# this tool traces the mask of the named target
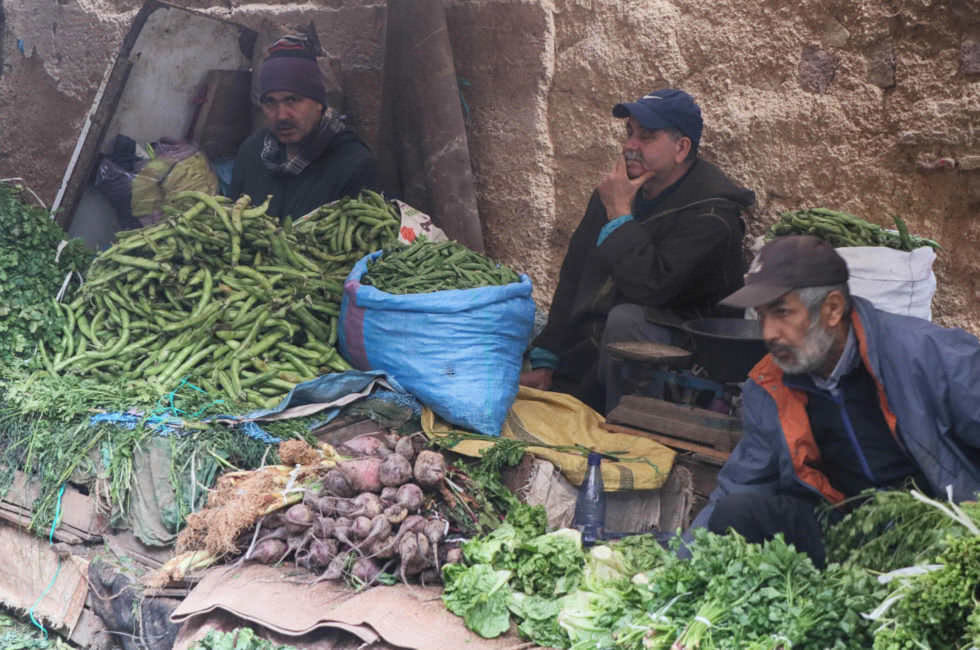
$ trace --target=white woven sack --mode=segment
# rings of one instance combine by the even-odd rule
[[[923,247],[907,252],[884,247],[844,247],[835,249],[846,261],[849,272],[849,288],[852,294],[866,298],[876,307],[884,311],[931,320],[931,302],[937,286],[936,278],[932,268],[936,255],[931,247]]]

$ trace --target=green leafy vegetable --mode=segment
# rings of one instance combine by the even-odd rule
[[[443,596],[443,600],[449,610],[463,618],[468,628],[486,638],[494,638],[506,632],[510,625],[510,615],[508,607],[511,591],[508,583],[512,572],[505,570],[495,570],[488,564],[478,564],[471,567],[465,568],[455,565],[445,566],[444,573],[446,585]]]
[[[968,619],[975,614],[976,604],[980,597],[980,536],[950,538],[948,547],[938,558],[941,568],[904,580],[896,593],[900,598],[889,611],[890,617],[875,635],[874,650],[891,650],[909,647],[952,648],[969,647]]]
[[[886,572],[920,563],[936,555],[941,549],[943,540],[949,535],[965,535],[965,529],[931,505],[915,498],[909,490],[869,490],[856,497],[863,503],[837,523],[826,528],[825,539],[828,561],[852,563],[872,571]],[[980,523],[980,507],[976,502],[963,504],[962,508]]]
[[[261,638],[250,628],[238,628],[232,631],[224,632],[217,630],[210,630],[207,635],[194,645],[190,650],[297,650],[296,646],[276,644]]]
[[[510,611],[521,621],[518,627],[518,631],[523,638],[532,639],[540,646],[564,648],[568,643],[568,637],[559,625],[558,618],[561,609],[559,600],[540,596],[530,596],[521,592],[513,592],[509,604]]]
[[[42,343],[53,350],[65,324],[65,317],[55,303],[55,297],[70,271],[85,271],[94,256],[79,240],[71,240],[59,253],[58,246],[67,236],[57,223],[41,208],[22,202],[16,187],[0,182],[0,365],[21,366],[33,364],[36,347]]]
[[[924,648],[977,648],[979,616],[976,609],[980,598],[980,524],[975,503],[956,505],[950,497],[946,504],[913,491],[910,496],[922,505],[932,508],[945,519],[945,526],[939,527],[947,533],[940,546],[942,550],[927,559],[933,563],[916,565],[895,570],[881,577],[880,581],[897,585],[879,607],[868,615],[879,624],[874,637],[874,650],[898,650]]]
[[[531,595],[540,595],[555,596],[568,593],[577,588],[582,575],[584,563],[581,536],[577,530],[561,529],[529,540],[519,546],[516,551],[515,564],[515,575],[517,584],[520,590]]]

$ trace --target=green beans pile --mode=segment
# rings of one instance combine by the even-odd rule
[[[898,232],[893,232],[848,213],[822,208],[811,208],[802,210],[784,212],[779,220],[768,231],[767,238],[784,235],[812,234],[825,240],[835,247],[870,246],[883,246],[905,251],[909,251],[925,246],[941,249],[940,245],[932,240],[910,235],[904,221],[896,215],[892,216]]]
[[[410,245],[384,251],[383,255],[369,264],[367,272],[361,278],[362,284],[371,285],[387,293],[398,294],[425,293],[451,289],[468,289],[486,286],[503,285],[521,281],[518,274],[508,267],[500,264],[453,241],[434,243],[419,237]]]
[[[95,258],[79,296],[68,305],[60,305],[66,320],[61,346],[51,354],[41,345],[42,361],[49,372],[145,380],[167,390],[185,376],[209,391],[255,405],[273,405],[297,383],[330,372],[350,369],[335,349],[342,284],[356,260],[375,248],[393,243],[400,221],[381,196],[372,192],[317,209],[294,224],[266,214],[269,201],[253,207],[246,195],[233,204],[226,198],[193,192],[178,193],[165,221],[147,228],[119,233],[119,242]]]

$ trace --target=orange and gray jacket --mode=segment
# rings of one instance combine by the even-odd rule
[[[879,311],[863,298],[855,297],[851,320],[858,343],[862,362],[876,383],[878,404],[893,436],[922,472],[929,486],[923,486],[935,495],[945,495],[949,485],[956,501],[973,499],[980,490],[980,343],[974,336],[958,329],[947,329],[923,320]],[[806,410],[807,393],[789,386],[770,354],[751,370],[743,392],[743,437],[720,472],[717,486],[704,509],[697,516],[692,527],[705,526],[719,498],[733,492],[753,492],[762,495],[788,494],[840,503],[844,497],[821,469],[824,460],[814,438]]]

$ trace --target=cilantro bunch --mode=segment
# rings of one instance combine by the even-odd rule
[[[58,255],[58,246],[67,236],[43,209],[23,202],[16,187],[0,182],[0,365],[17,366],[29,365],[38,343],[43,342],[52,349],[62,330],[65,318],[53,302],[68,271],[85,271],[95,254],[86,250],[80,240],[72,240]]]

